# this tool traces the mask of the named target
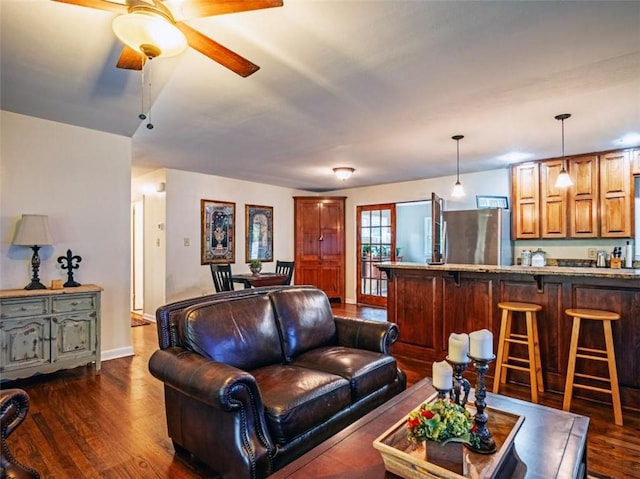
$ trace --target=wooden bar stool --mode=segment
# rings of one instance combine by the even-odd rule
[[[533,403],[538,403],[538,392],[544,392],[540,354],[538,330],[537,325],[537,312],[543,308],[537,304],[517,302],[499,302],[498,307],[502,309],[502,317],[495,375],[493,386],[493,393],[498,393],[500,384],[507,381],[507,370],[511,369],[529,372],[531,392],[531,399]],[[525,313],[526,325],[526,334],[511,333],[513,312]],[[528,358],[510,356],[510,343],[527,345]]]
[[[620,315],[614,312],[590,309],[569,309],[564,312],[573,318],[573,323],[565,388],[563,404],[563,411],[569,411],[574,387],[611,394],[613,404],[615,425],[623,426],[623,421],[613,340],[611,322],[620,319]],[[604,329],[605,350],[582,347],[579,346],[580,325],[582,319],[601,321]],[[575,373],[576,362],[577,358],[604,362],[608,363],[609,378],[579,373]],[[575,377],[604,382],[609,384],[609,388],[574,383]]]

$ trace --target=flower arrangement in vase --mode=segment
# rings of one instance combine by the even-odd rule
[[[410,441],[424,443],[426,459],[430,462],[452,471],[462,473],[463,463],[463,445],[472,445],[479,441],[475,433],[476,427],[472,415],[462,406],[447,398],[437,398],[435,401],[424,403],[416,410],[410,413],[407,420],[407,437]]]
[[[262,264],[261,260],[255,259],[250,261],[249,265],[250,271],[251,271],[253,275],[258,275],[260,272],[262,268]]]
[[[451,400],[439,398],[432,402],[422,404],[419,409],[410,413],[407,421],[408,439],[415,441],[434,441],[444,444],[451,442],[471,443],[474,424],[471,414],[463,407]]]

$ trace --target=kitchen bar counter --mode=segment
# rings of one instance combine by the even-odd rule
[[[640,269],[619,269],[588,267],[572,267],[556,266],[534,267],[458,264],[450,264],[450,263],[435,265],[416,263],[390,262],[388,263],[380,263],[379,267],[385,269],[402,269],[434,271],[456,271],[489,273],[510,274],[540,275],[590,277],[599,278],[634,279],[640,281]]]
[[[616,358],[623,407],[639,409],[640,405],[640,270],[574,267],[534,267],[450,264],[434,265],[415,263],[388,262],[377,265],[389,277],[387,319],[399,325],[399,339],[393,348],[395,353],[422,359],[430,372],[432,361],[442,361],[447,355],[448,338],[451,333],[469,332],[485,328],[493,332],[496,352],[500,328],[501,311],[496,304],[502,301],[516,301],[540,304],[543,310],[537,314],[545,389],[561,392],[564,390],[572,323],[565,310],[571,308],[589,308],[615,311],[621,315],[621,320],[614,322],[613,329]],[[588,320],[582,327],[581,340],[585,346],[602,348],[602,325]],[[582,372],[599,376],[606,376],[606,363],[593,365],[578,362],[584,365]],[[579,390],[575,393],[595,400],[611,403],[610,396],[587,390]],[[517,371],[509,371],[510,377],[528,385],[527,374]],[[514,344],[512,348],[515,356],[526,357],[526,353]],[[524,321],[514,321],[514,327],[524,327]],[[488,372],[490,377],[494,368],[493,364]]]

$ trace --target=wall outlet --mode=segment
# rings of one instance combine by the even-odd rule
[[[595,248],[588,248],[588,258],[591,259],[596,259],[597,257],[597,249]]]

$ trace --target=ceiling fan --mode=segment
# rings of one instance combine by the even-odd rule
[[[241,76],[246,77],[258,70],[258,66],[184,23],[183,20],[246,11],[282,6],[283,0],[126,0],[126,4],[107,0],[52,0],[59,2],[103,10],[119,14],[113,21],[113,30],[116,35],[125,45],[116,65],[120,69],[142,70],[145,60],[163,56],[167,57],[179,54],[188,45]]]

